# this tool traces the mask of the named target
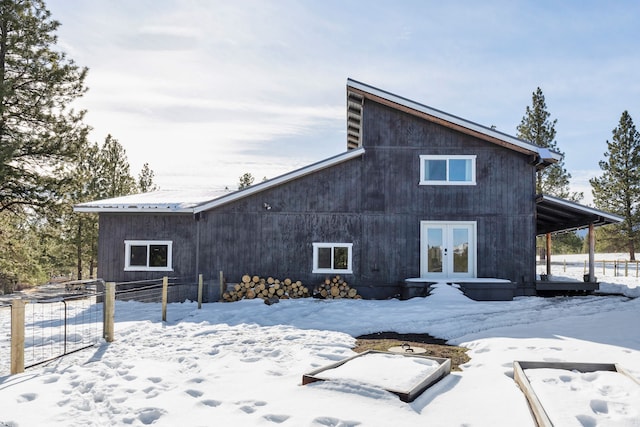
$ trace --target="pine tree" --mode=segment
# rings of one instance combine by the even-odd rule
[[[547,110],[544,94],[539,86],[532,94],[532,107],[527,106],[521,122],[517,127],[517,134],[518,138],[528,141],[542,148],[547,148],[560,154],[564,157],[564,153],[559,150],[555,139],[556,133],[555,126],[558,119],[550,120],[550,114]],[[564,160],[560,161],[538,172],[536,190],[538,194],[546,194],[575,201],[581,200],[583,196],[582,193],[571,193],[569,187],[569,181],[571,176],[564,167]]]
[[[139,191],[143,193],[155,191],[159,189],[157,185],[153,181],[155,173],[150,168],[148,163],[145,163],[141,171],[138,176],[138,187]]]
[[[100,162],[98,182],[97,183],[99,198],[112,198],[132,194],[137,191],[137,185],[135,180],[130,173],[130,168],[126,154],[126,151],[118,141],[110,135],[108,135],[99,153]]]
[[[85,268],[84,260],[88,261],[88,268],[89,276],[93,276],[93,272],[96,266],[98,230],[98,214],[79,213],[73,212],[72,205],[97,199],[105,192],[99,188],[100,182],[100,170],[101,166],[100,151],[98,144],[85,142],[74,168],[70,172],[68,189],[66,193],[68,198],[65,205],[66,209],[62,214],[61,229],[62,238],[65,242],[68,251],[69,265],[75,260],[76,270],[76,276],[78,280],[82,279]]]
[[[252,175],[251,173],[244,173],[239,179],[238,189],[241,190],[246,188],[252,185],[255,179]]]
[[[58,195],[64,169],[78,152],[78,145],[88,130],[82,123],[84,111],[77,112],[70,108],[71,103],[86,91],[84,84],[87,69],[79,67],[63,53],[54,50],[59,23],[53,19],[42,0],[3,0],[0,4],[0,211],[8,210],[18,213],[26,206],[37,209],[47,207]]]
[[[625,219],[621,224],[609,227],[606,233],[612,242],[617,241],[629,252],[630,260],[635,260],[635,249],[640,233],[640,134],[636,129],[632,119],[627,111],[623,111],[618,125],[613,131],[612,142],[607,140],[607,150],[604,154],[606,160],[599,161],[599,166],[603,172],[601,176],[590,179],[595,204],[599,208],[620,215]]]

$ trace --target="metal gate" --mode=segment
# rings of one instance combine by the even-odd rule
[[[103,304],[98,301],[100,294],[84,294],[59,298],[26,301],[24,308],[24,367],[28,368],[48,362],[63,356],[95,345],[102,339],[103,331]],[[4,333],[0,340],[0,346],[3,356],[8,353],[11,343],[11,312],[14,306],[8,307],[4,306],[0,314],[0,327]],[[9,357],[1,357],[0,362],[0,376],[8,374],[10,370],[10,362]]]

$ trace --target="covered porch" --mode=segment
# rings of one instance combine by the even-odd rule
[[[556,197],[545,195],[537,195],[536,200],[536,236],[545,235],[546,267],[546,280],[536,280],[536,291],[540,293],[551,292],[591,292],[600,289],[595,277],[595,227],[623,222],[623,218],[600,210]],[[551,281],[551,260],[552,256],[551,247],[552,235],[557,233],[574,231],[581,229],[588,229],[588,268],[583,282],[575,281]]]

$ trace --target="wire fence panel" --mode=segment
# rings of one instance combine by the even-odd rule
[[[154,281],[132,282],[118,283],[116,290],[116,300],[123,301],[132,301],[154,303],[158,303],[162,302],[162,296],[163,286],[161,280],[153,280]],[[177,282],[176,279],[169,279],[173,282],[168,282],[167,297],[168,303],[183,302],[188,300],[197,301],[198,291],[198,285],[195,283],[185,283]]]
[[[24,332],[24,367],[29,368],[94,345],[102,339],[103,327],[103,305],[97,302],[98,295],[94,294],[89,296],[79,296],[46,300],[28,300],[25,305]],[[4,303],[0,308],[0,376],[9,374],[11,365],[11,304]]]
[[[11,306],[6,303],[0,302],[0,377],[10,374],[10,358],[11,350],[10,352],[11,336]]]
[[[77,297],[53,301],[37,301],[27,304],[25,312],[25,368],[31,367],[79,350],[95,345],[102,338],[103,326],[103,305],[98,303],[96,294],[88,297]]]
[[[95,345],[103,338],[104,328],[104,293],[82,294],[69,296],[70,290],[65,288],[66,295],[52,298],[50,294],[38,299],[27,299],[25,307],[24,344],[24,367],[29,368],[58,358],[70,353]],[[117,284],[116,299],[122,301],[134,300],[140,302],[158,303],[162,302],[163,285],[161,280],[139,282],[130,282]],[[11,367],[11,314],[12,310],[10,300],[0,301],[0,376],[9,375]],[[199,286],[195,283],[184,283],[172,277],[167,289],[167,301],[171,303],[197,300]],[[81,292],[88,290],[84,287]]]

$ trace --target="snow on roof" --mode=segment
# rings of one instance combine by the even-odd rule
[[[193,208],[199,205],[221,197],[230,193],[230,190],[161,190],[157,191],[130,195],[115,198],[82,203],[73,207],[76,212],[119,212],[125,210],[129,212],[145,212],[154,211],[156,212],[193,213]]]

